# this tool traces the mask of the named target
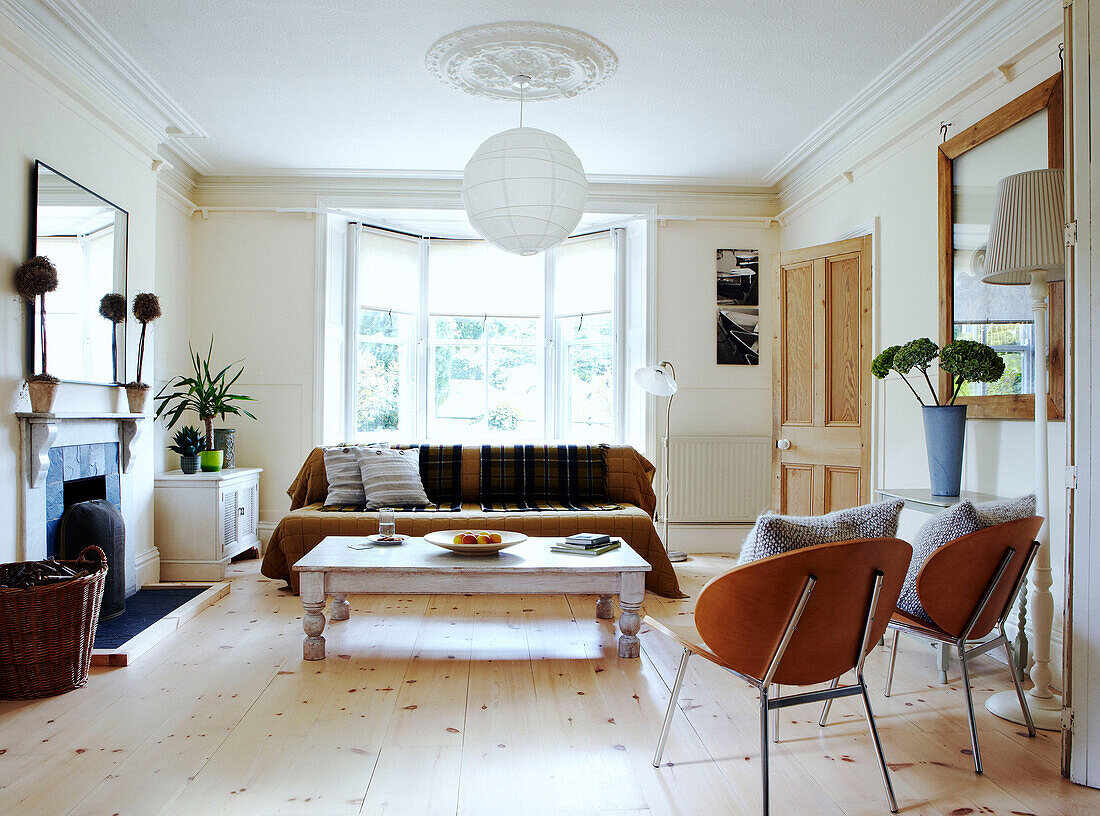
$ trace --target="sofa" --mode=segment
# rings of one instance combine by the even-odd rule
[[[481,499],[481,445],[461,447],[461,502],[427,512],[397,511],[396,532],[417,536],[444,529],[495,529],[522,532],[531,536],[564,536],[580,532],[597,532],[620,537],[653,567],[646,575],[646,589],[664,597],[682,598],[677,578],[653,521],[656,499],[652,485],[655,468],[646,458],[629,446],[600,446],[606,469],[606,507],[598,509],[508,510],[484,511]],[[294,592],[298,593],[298,577],[290,568],[325,537],[334,535],[363,536],[378,533],[378,513],[360,509],[348,510],[323,507],[328,490],[323,448],[317,447],[309,455],[288,491],[291,502],[290,512],[280,520],[268,544],[260,570],[267,577],[286,580]],[[427,485],[433,474],[421,472]]]

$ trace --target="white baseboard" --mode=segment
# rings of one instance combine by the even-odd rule
[[[160,582],[160,556],[159,551],[154,547],[143,553],[136,553],[135,560],[136,581],[138,588]]]
[[[752,527],[752,523],[732,523],[728,524],[706,523],[669,523],[669,549],[678,550],[689,553],[709,553],[738,554],[745,537]],[[663,533],[663,525],[657,524],[658,531]]]
[[[261,541],[260,553],[261,557],[265,554],[270,538],[279,522],[267,521],[259,521],[257,524],[257,536]]]

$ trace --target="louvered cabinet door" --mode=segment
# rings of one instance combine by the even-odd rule
[[[229,554],[233,552],[238,541],[239,518],[238,505],[239,490],[227,490],[222,493],[220,502],[221,508],[221,531],[222,553]]]
[[[871,238],[865,237],[780,254],[776,263],[773,347],[773,508],[782,514],[819,515],[870,501]]]

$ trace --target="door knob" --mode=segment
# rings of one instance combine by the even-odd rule
[[[790,440],[784,438],[776,441],[776,447],[781,450],[788,450],[791,448],[791,444]]]

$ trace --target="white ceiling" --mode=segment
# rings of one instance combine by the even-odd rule
[[[92,16],[210,135],[189,143],[217,173],[317,169],[411,171],[460,171],[481,140],[517,123],[517,105],[472,97],[445,86],[426,71],[423,55],[437,38],[462,27],[498,21],[538,20],[582,29],[608,44],[619,57],[619,71],[608,83],[576,99],[528,104],[524,124],[553,131],[569,141],[589,173],[759,180],[818,126],[947,15],[959,0],[550,0],[536,4],[502,0],[417,0],[405,3],[328,0],[80,0]]]

